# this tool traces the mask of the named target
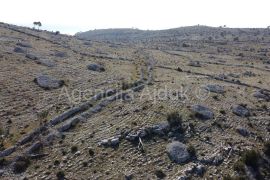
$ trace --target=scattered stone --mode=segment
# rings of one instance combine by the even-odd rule
[[[250,71],[245,71],[243,74],[243,76],[254,77],[256,76],[256,74]]]
[[[204,174],[206,170],[205,166],[204,166],[200,164],[191,163],[188,167],[182,170],[182,174],[186,176],[183,176],[190,179],[190,177],[194,174],[202,177]]]
[[[26,50],[20,47],[15,47],[14,50],[14,52],[19,53],[24,53],[25,55],[26,51]]]
[[[229,73],[228,76],[235,78],[239,78],[241,76],[239,74]]]
[[[165,122],[162,122],[156,125],[152,126],[153,133],[158,134],[156,135],[160,135],[162,136],[168,133],[170,129],[169,123],[167,121],[163,121]]]
[[[252,95],[255,97],[259,99],[264,99],[262,100],[270,101],[270,93],[267,92],[262,89],[257,91]]]
[[[4,176],[2,175],[6,172],[4,170],[0,170],[0,176]]]
[[[30,44],[26,42],[19,42],[15,45],[27,48],[32,48],[31,44]]]
[[[0,152],[0,157],[4,157],[9,155],[13,153],[16,149],[16,146],[13,146]]]
[[[110,144],[110,143],[109,139],[103,139],[102,141],[101,139],[100,145],[107,146],[111,145]]]
[[[193,107],[192,105],[192,110],[195,114],[196,117],[200,119],[206,120],[211,119],[213,119],[214,115],[214,113],[207,107],[200,105],[194,105]]]
[[[55,56],[57,57],[64,58],[68,57],[68,56],[66,52],[55,52]]]
[[[97,72],[101,72],[105,71],[105,68],[102,66],[98,64],[91,64],[87,66],[88,70],[97,71]]]
[[[202,165],[197,165],[195,169],[195,173],[200,176],[203,176],[206,170],[206,168]]]
[[[46,75],[41,75],[34,79],[34,82],[38,84],[41,87],[47,90],[60,88],[61,87],[64,85],[64,81],[62,80],[58,80]]]
[[[218,78],[222,80],[227,79],[228,79],[228,76],[224,74],[220,74],[219,73]]]
[[[219,154],[214,154],[209,157],[203,158],[205,159],[200,160],[201,162],[201,163],[209,165],[216,165],[216,166],[221,164],[223,162],[224,158],[221,154],[217,153]]]
[[[49,67],[55,67],[56,65],[56,63],[54,61],[46,59],[41,59],[37,61],[37,64],[39,64]]]
[[[126,136],[126,140],[130,141],[134,142],[132,141],[137,141],[139,137],[137,132],[131,132]]]
[[[201,63],[198,61],[191,61],[187,64],[190,66],[197,67],[201,67]]]
[[[42,148],[43,144],[40,142],[38,142],[36,143],[31,146],[30,147],[27,152],[29,154],[30,154],[34,153],[38,151]]]
[[[17,144],[19,145],[23,145],[29,142],[33,139],[34,135],[35,134],[31,133],[27,135],[20,140],[19,140]]]
[[[250,111],[245,107],[241,105],[235,105],[231,108],[233,109],[233,113],[237,115],[237,116],[246,117],[250,116]]]
[[[26,56],[25,57],[30,59],[33,60],[38,60],[38,57],[34,56],[36,55],[30,54],[26,54]]]
[[[174,141],[176,142],[173,142],[167,145],[167,151],[169,158],[173,161],[177,163],[183,163],[187,161],[190,157],[189,153],[188,153],[186,145],[182,143],[178,142]]]
[[[116,147],[114,146],[118,146],[120,141],[119,138],[115,138],[111,139],[111,146]]]
[[[208,91],[216,93],[222,94],[226,91],[224,91],[224,87],[221,87],[223,86],[213,84],[208,84],[210,85],[206,85],[204,88]]]
[[[82,152],[78,151],[73,155],[78,156],[82,155],[81,154],[81,153]]]
[[[236,129],[237,132],[243,136],[246,137],[250,135],[250,132],[245,128],[241,126],[238,126]]]
[[[133,178],[133,174],[131,173],[127,174],[125,174],[125,180],[132,180]]]

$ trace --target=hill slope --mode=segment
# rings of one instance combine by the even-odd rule
[[[218,179],[229,176],[246,178],[269,179],[269,152],[264,149],[269,139],[270,98],[269,31],[262,29],[220,29],[204,27],[190,27],[158,32],[131,30],[119,30],[119,37],[115,38],[115,30],[96,31],[93,40],[85,40],[77,37],[62,35],[1,23],[0,28],[0,120],[1,145],[0,149],[0,179],[60,179],[64,177],[68,179],[155,179],[159,178],[172,179],[190,178],[195,179]],[[121,36],[126,33],[124,40]]]

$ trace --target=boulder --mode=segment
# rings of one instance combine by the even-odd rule
[[[238,115],[236,116],[246,117],[250,116],[250,112],[247,108],[242,105],[234,105],[232,108],[234,114]]]
[[[224,92],[224,87],[219,85],[211,84],[209,84],[204,87],[207,91],[209,91],[215,93],[223,94],[225,91]]]
[[[101,72],[105,71],[105,68],[102,66],[98,64],[91,64],[87,66],[88,70],[97,71],[97,72]]]
[[[175,142],[177,141],[173,142],[167,145],[167,152],[170,159],[174,162],[179,163],[183,163],[187,161],[188,159],[189,161],[190,156],[187,149],[186,145],[180,142]]]
[[[34,79],[34,82],[38,84],[41,87],[48,90],[51,89],[56,89],[62,87],[64,85],[64,81],[62,80],[58,80],[52,77],[45,75],[42,75],[38,76],[38,77]]]
[[[197,118],[205,120],[212,119],[214,118],[214,113],[207,107],[200,105],[194,105],[193,107],[192,105],[192,110],[195,114],[195,115]]]

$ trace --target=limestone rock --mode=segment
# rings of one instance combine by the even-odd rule
[[[177,163],[183,163],[187,161],[190,157],[189,153],[188,153],[186,145],[182,144],[184,143],[176,142],[177,141],[173,142],[167,145],[167,151],[169,158],[173,161]]]

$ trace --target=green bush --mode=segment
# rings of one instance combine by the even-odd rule
[[[65,175],[63,171],[58,171],[56,174],[57,179],[60,180],[64,179]]]
[[[193,145],[189,145],[187,149],[187,150],[192,157],[196,157],[196,150]]]
[[[162,179],[163,179],[167,176],[166,175],[162,170],[157,170],[156,169],[155,174],[157,177],[157,178]]]
[[[76,146],[72,146],[71,148],[71,152],[74,153],[76,153],[78,151],[78,147]]]
[[[182,128],[182,118],[179,114],[178,112],[171,112],[173,113],[169,113],[167,116],[167,120],[171,128],[175,127],[180,128]]]
[[[234,164],[233,169],[239,173],[244,173],[245,171],[245,164],[240,160],[238,161]]]
[[[258,164],[258,163],[260,156],[258,152],[254,150],[249,150],[245,152],[242,157],[242,161],[248,166],[250,166],[254,168],[257,168]]]

